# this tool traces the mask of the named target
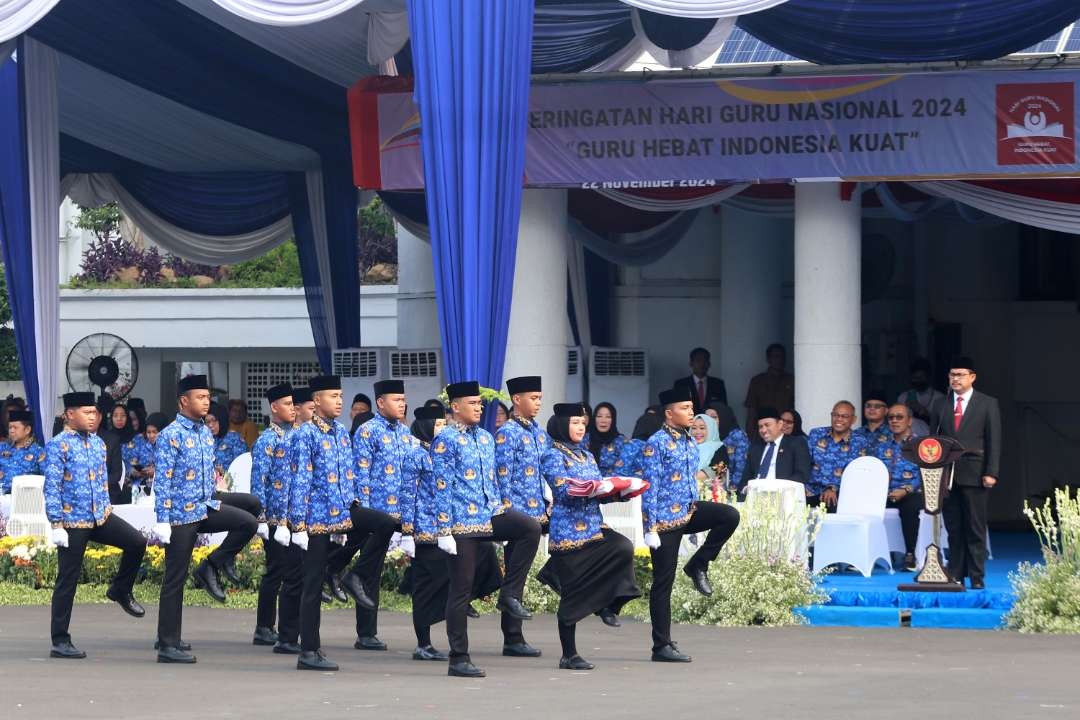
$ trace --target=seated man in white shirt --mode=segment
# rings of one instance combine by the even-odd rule
[[[804,437],[784,435],[780,421],[780,413],[774,408],[760,408],[758,412],[757,428],[760,439],[751,444],[740,488],[740,494],[744,494],[749,481],[753,479],[780,479],[789,480],[805,484],[809,480],[811,469],[811,462],[808,448]]]

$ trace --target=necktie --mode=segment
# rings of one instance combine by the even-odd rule
[[[770,442],[767,446],[766,450],[761,462],[758,475],[759,480],[767,477],[771,464],[775,444]]]
[[[963,414],[963,401],[961,397],[957,395],[957,400],[954,412],[954,430],[958,431],[962,422]]]
[[[705,405],[705,395],[704,382],[702,379],[698,379],[697,384],[697,390],[699,401],[699,406],[703,408]]]

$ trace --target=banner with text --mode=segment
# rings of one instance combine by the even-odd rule
[[[1056,71],[975,71],[861,76],[783,77],[762,79],[628,80],[533,85],[531,92],[525,180],[528,186],[601,188],[710,186],[717,183],[822,179],[860,180],[1077,176],[1076,131],[1076,70]],[[376,189],[417,189],[423,186],[419,117],[410,89],[400,80],[377,79],[356,85],[349,94],[356,185]]]

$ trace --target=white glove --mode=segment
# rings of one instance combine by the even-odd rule
[[[258,524],[257,529],[257,535],[264,540],[269,540],[269,527],[267,523],[263,522]]]
[[[451,536],[438,536],[437,543],[439,549],[451,555],[457,555],[457,548],[455,539]]]
[[[331,538],[331,542],[343,546],[347,543],[347,538],[346,534],[332,534]]]
[[[306,551],[308,548],[308,541],[309,539],[307,531],[295,532],[291,534],[291,543]]]
[[[660,548],[661,544],[660,538],[658,534],[654,532],[649,532],[644,535],[644,541],[647,547],[651,549],[656,549]]]
[[[602,480],[597,484],[596,489],[593,494],[593,497],[598,497],[606,495],[610,493],[614,490],[614,484],[608,480]]]
[[[408,557],[413,558],[415,557],[415,553],[416,547],[414,538],[411,536],[405,536],[400,538],[400,548]]]
[[[394,532],[391,538],[389,543],[389,547],[394,547],[399,545],[402,539],[402,534],[399,532]]]
[[[625,489],[620,493],[624,496],[639,491],[644,485],[644,481],[642,478],[634,477],[631,479],[630,486]]]
[[[157,537],[162,544],[169,544],[171,540],[171,524],[159,522],[154,524],[152,529],[153,535]]]
[[[273,537],[275,542],[286,547],[290,544],[291,538],[290,530],[284,525],[278,525],[275,529]]]
[[[51,529],[51,539],[54,545],[65,548],[69,546],[69,539],[67,531],[62,527],[60,527]]]

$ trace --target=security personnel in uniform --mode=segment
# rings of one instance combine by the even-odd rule
[[[270,539],[270,529],[286,524],[290,486],[293,473],[287,445],[296,416],[291,385],[286,383],[269,388],[266,393],[271,413],[271,425],[260,434],[252,449],[251,488],[263,511],[259,519],[258,534],[263,538],[266,557],[266,567],[259,590],[256,627],[253,639],[254,645],[272,645],[276,654],[299,654],[299,610],[302,582],[302,551],[291,543],[284,546]],[[278,632],[273,631],[276,610]]]
[[[73,601],[87,543],[92,541],[121,548],[123,553],[118,571],[106,594],[133,617],[143,617],[145,609],[133,598],[132,591],[145,551],[146,542],[142,534],[119,517],[112,515],[107,483],[105,442],[89,431],[96,422],[93,392],[77,392],[64,395],[66,430],[52,439],[46,448],[44,490],[46,514],[52,525],[51,539],[58,548],[58,574],[52,598],[51,645],[50,658],[83,659],[87,655],[72,644],[69,629]]]
[[[45,451],[37,442],[33,433],[33,412],[24,410],[11,410],[8,414],[8,440],[0,444],[0,494],[10,494],[13,478],[22,475],[42,475],[42,466],[45,460]]]
[[[251,506],[258,503],[250,495],[235,493],[218,493],[215,489],[214,456],[214,437],[203,421],[210,407],[209,385],[205,374],[185,377],[178,384],[178,415],[159,435],[155,450],[155,479],[154,486],[156,522],[153,531],[166,547],[164,576],[159,603],[158,642],[158,663],[194,663],[197,659],[187,651],[188,646],[181,640],[183,593],[197,534],[227,531],[226,539],[195,570],[195,584],[220,603],[226,600],[217,576],[218,569],[231,562],[256,533],[258,523],[253,515],[232,505],[240,503]]]
[[[547,434],[535,420],[542,406],[542,380],[538,375],[508,379],[507,384],[513,407],[510,418],[495,434],[495,459],[497,479],[504,505],[531,517],[539,523],[543,532],[547,531],[551,506],[545,498],[541,459],[551,444]],[[504,637],[503,655],[515,657],[540,657],[541,651],[527,643],[523,635],[521,620],[505,612],[501,615],[501,627]],[[507,548],[504,552],[508,565],[511,559]]]

